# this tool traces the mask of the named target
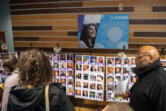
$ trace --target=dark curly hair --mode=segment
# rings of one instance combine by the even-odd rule
[[[19,67],[19,73],[20,71],[19,78],[19,84],[22,85],[30,85],[34,86],[39,85],[45,85],[51,83],[52,78],[52,74],[53,70],[51,65],[49,59],[48,55],[44,52],[36,49],[33,49],[22,53],[21,58],[18,65]]]
[[[16,69],[18,62],[18,60],[16,56],[14,55],[10,55],[8,56],[3,59],[3,63],[2,64],[3,68],[7,70],[6,71],[11,73],[12,72]]]

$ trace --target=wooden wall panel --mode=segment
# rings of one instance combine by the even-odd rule
[[[41,42],[37,41],[25,41],[27,42],[23,41],[19,42],[21,41],[15,41],[14,43],[15,47],[31,47],[29,48],[34,47],[52,47],[56,46],[56,42],[45,42],[39,41]],[[68,48],[77,48],[78,47],[78,43],[70,42],[60,42],[62,43],[58,42],[60,43],[59,46],[63,48],[66,48],[64,47],[68,46]]]
[[[15,10],[18,9],[16,10],[21,9],[29,9],[33,8],[34,9],[46,8],[50,7],[48,8],[52,8],[67,7],[81,7],[82,6],[82,2],[74,2],[60,3],[54,3],[50,2],[52,3],[46,3],[40,4],[42,3],[38,4],[29,4],[15,5],[11,5],[10,9],[11,7],[11,10]]]
[[[24,20],[47,20],[54,19],[52,20],[60,19],[64,19],[62,20],[67,19],[76,19],[77,18],[77,14],[58,14],[54,13],[56,14],[37,14],[23,15],[12,15],[12,17],[11,15],[12,21],[17,20],[21,21]]]
[[[162,5],[166,5],[166,2],[163,0],[164,1],[160,0],[161,1],[153,0],[130,0],[132,1],[124,0],[116,0],[118,1],[114,0],[116,1],[109,0],[111,1],[107,0],[96,1],[98,0],[94,1],[87,1],[83,2],[83,6],[95,7],[98,6],[117,6],[120,4],[118,3],[123,3],[124,6],[147,6]]]
[[[15,26],[43,26],[58,25],[63,25],[61,24],[68,25],[73,25],[73,24],[77,25],[78,23],[76,19],[68,19],[64,20],[34,20],[36,21],[32,20],[28,20],[22,21],[18,20],[12,21],[12,25]]]
[[[89,13],[102,12],[133,12],[134,10],[134,8],[132,7],[123,7],[125,8],[121,11],[120,11],[118,7],[88,7],[84,8],[80,7],[82,8],[59,8],[55,9],[53,8],[47,9],[49,8],[43,9],[33,9],[29,10],[31,9],[27,10],[12,10],[11,13],[13,15],[30,14],[41,14],[56,13]]]
[[[77,16],[80,14],[130,14],[129,35],[129,49],[125,53],[131,53],[136,50],[142,45],[147,45],[145,44],[153,45],[160,49],[166,47],[166,0],[117,0],[60,0],[29,0],[25,1],[21,0],[10,0],[11,8],[13,30],[15,49],[18,50],[22,50],[28,48],[36,47],[37,48],[41,48],[46,50],[53,51],[52,49],[58,42],[62,48],[63,47],[62,51],[64,52],[85,53],[90,51],[87,49],[81,49],[83,50],[77,49],[78,45],[77,40],[78,42],[78,23]],[[94,53],[117,53],[122,50],[120,50],[95,49],[91,51]],[[118,7],[119,3],[123,3],[124,10],[120,11]]]

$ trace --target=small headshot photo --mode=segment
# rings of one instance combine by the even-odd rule
[[[59,68],[59,63],[55,62],[54,64],[54,68]]]
[[[90,81],[96,81],[96,75],[94,75],[90,74]]]
[[[67,55],[67,60],[73,60],[73,55]]]
[[[90,98],[95,98],[95,92],[91,91],[89,92]]]
[[[62,78],[61,80],[61,84],[64,86],[66,86],[66,79]]]
[[[107,85],[107,90],[112,91],[114,91],[114,86],[112,85]]]
[[[82,63],[82,57],[80,56],[76,56],[76,63]]]
[[[60,71],[56,70],[54,72],[55,77],[59,76],[59,72]]]
[[[76,95],[81,96],[81,90],[80,89],[76,89],[75,92]]]
[[[119,81],[117,82],[121,81],[121,77],[120,76],[116,76],[116,81]]]
[[[83,65],[83,71],[89,71],[89,65]]]
[[[76,87],[81,87],[81,82],[80,81],[76,81]]]
[[[61,54],[60,56],[60,60],[66,60],[66,55],[65,54]]]
[[[116,66],[119,66],[120,65],[121,67],[122,63],[122,62],[120,58],[115,58],[115,62]]]
[[[69,85],[73,85],[73,79],[68,79],[67,84]]]
[[[66,72],[64,71],[60,71],[60,76],[66,76]]]
[[[103,93],[97,93],[97,98],[99,99],[103,99]]]
[[[89,64],[89,56],[83,56],[83,63],[85,64]]]
[[[163,68],[166,68],[166,61],[161,60],[161,64]]]
[[[121,67],[116,67],[115,70],[116,75],[117,74],[121,74],[122,72],[121,71]]]
[[[137,80],[136,76],[132,76],[131,79],[131,83],[133,83],[134,84]]]
[[[97,34],[98,26],[97,22],[96,24],[92,24],[90,23],[88,24],[83,24],[83,26],[81,32],[79,43],[79,48],[94,48],[94,46]]]
[[[102,57],[98,57],[98,61],[97,59],[98,63],[104,63],[104,58]]]
[[[69,94],[72,94],[73,92],[73,88],[69,87],[67,90],[68,95]]]
[[[92,65],[90,69],[91,72],[96,72],[96,66],[94,65]]]
[[[97,84],[97,90],[103,90],[103,88],[102,84]]]
[[[135,58],[132,58],[131,61],[131,65],[135,65]]]
[[[67,64],[67,68],[73,68],[73,63],[72,62],[68,62]]]
[[[130,59],[129,58],[125,58],[124,61],[124,65],[129,66],[130,66],[131,62],[130,64]]]
[[[88,90],[83,90],[82,92],[82,96],[88,97]]]
[[[129,71],[130,67],[123,67],[123,74],[129,74]]]
[[[90,61],[92,64],[96,64],[96,60],[97,58],[93,56],[92,56]]]
[[[99,82],[103,82],[103,76],[99,75],[97,75],[97,81]]]
[[[114,67],[115,62],[114,58],[107,58],[107,65],[113,65]]]
[[[61,69],[66,68],[66,63],[65,62],[61,62],[60,65],[60,67]]]
[[[88,88],[89,83],[87,82],[83,82],[83,88]]]
[[[73,71],[68,71],[67,73],[68,77],[72,77],[73,75]]]
[[[107,67],[107,73],[114,74],[115,73],[114,68],[115,67]]]
[[[107,82],[110,83],[111,81],[111,84],[114,80],[114,77],[110,76],[111,77],[107,77]]]
[[[114,94],[111,90],[111,92],[107,93],[106,98],[106,100],[110,100],[114,99]]]
[[[81,79],[81,73],[77,73],[76,75],[76,79]]]
[[[98,66],[98,72],[101,72],[99,73],[104,72],[104,67],[102,66]]]
[[[53,56],[53,60],[55,61],[59,61],[59,56],[60,55],[56,54],[54,55]]]
[[[96,83],[90,83],[90,89],[96,89]]]
[[[89,80],[89,74],[83,74],[83,79],[85,80]]]
[[[76,64],[76,70],[81,70],[82,65],[80,64]]]

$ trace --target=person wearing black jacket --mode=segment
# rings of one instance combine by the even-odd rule
[[[137,75],[138,79],[135,84],[134,84],[130,90],[130,92],[123,94],[119,94],[121,97],[126,98],[129,96],[130,97],[130,101],[129,104],[134,110],[135,111],[166,111],[166,72],[162,67],[160,62],[159,53],[157,49],[155,47],[151,46],[143,46],[139,49],[138,54],[137,56],[136,54],[136,66],[133,70],[133,72]]]
[[[133,72],[138,76],[138,80],[137,81],[133,86],[130,91],[130,96],[129,94],[130,100],[130,106],[136,111],[166,111],[166,71],[162,68],[159,57],[160,57],[159,54],[158,50],[154,47],[152,46],[142,46],[139,50],[138,54],[136,57],[136,68],[133,69]]]
[[[42,51],[37,50],[33,49],[25,52],[21,55],[21,59],[18,66],[19,68],[19,85],[12,87],[11,91],[10,92],[7,111],[46,111],[45,100],[45,86],[49,84],[48,96],[49,94],[49,103],[50,111],[75,111],[75,110],[72,104],[66,94],[65,95],[64,87],[59,84],[53,83],[51,83],[52,77],[52,68],[48,58],[47,54]]]

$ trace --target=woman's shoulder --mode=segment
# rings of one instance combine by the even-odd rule
[[[85,41],[79,40],[79,48],[88,48],[86,44],[83,42]]]
[[[65,87],[63,86],[59,83],[51,83],[50,86],[50,91],[53,93],[57,92],[55,93],[60,93],[65,92]]]

